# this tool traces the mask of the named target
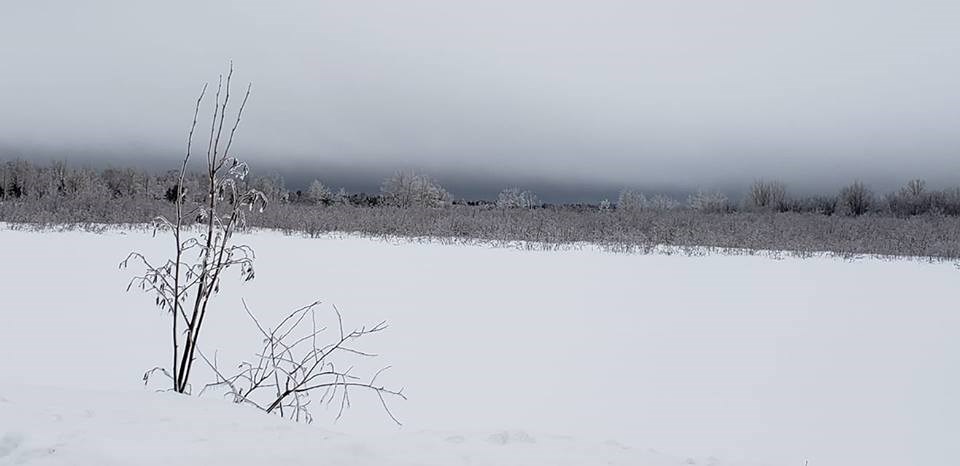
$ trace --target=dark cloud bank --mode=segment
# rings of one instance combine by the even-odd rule
[[[429,172],[461,197],[489,197],[508,184],[539,190],[542,198],[564,201],[610,197],[622,186],[677,192],[703,187],[736,192],[756,177],[779,178],[799,192],[831,190],[856,177],[885,190],[913,177],[927,178],[933,185],[960,184],[960,28],[960,3],[928,0],[909,2],[847,0],[770,2],[766,0],[644,2],[628,1],[457,1],[431,0],[342,2],[324,1],[102,1],[84,2],[37,0],[0,5],[0,158],[65,159],[76,164],[138,165],[158,169],[173,166],[182,150],[193,100],[204,80],[215,80],[230,58],[236,62],[238,82],[254,82],[254,92],[237,146],[241,155],[266,172],[279,171],[293,187],[315,177],[354,190],[375,191],[381,178],[396,169],[413,168]]]

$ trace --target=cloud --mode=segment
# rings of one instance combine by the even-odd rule
[[[674,2],[449,0],[365,1],[66,1],[38,0],[5,5],[0,20],[0,144],[19,154],[104,154],[136,163],[182,152],[192,102],[204,81],[215,80],[230,58],[236,62],[238,81],[253,81],[254,93],[236,145],[240,154],[262,165],[308,169],[348,167],[376,172],[413,167],[459,179],[475,177],[554,184],[719,186],[763,176],[811,186],[856,176],[881,182],[917,176],[948,182],[960,171],[960,62],[952,45],[960,41],[960,7],[953,2],[834,1],[678,0]]]

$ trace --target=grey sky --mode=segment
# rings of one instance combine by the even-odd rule
[[[531,1],[384,0],[380,1],[105,1],[1,0],[0,17],[0,156],[82,158],[94,155],[137,164],[149,157],[175,157],[183,145],[192,103],[203,81],[214,80],[232,57],[239,82],[253,81],[254,92],[238,142],[239,156],[285,170],[369,171],[378,175],[399,168],[422,168],[438,177],[605,186],[723,186],[762,176],[787,180],[791,185],[832,186],[854,176],[882,184],[921,175],[937,183],[957,183],[960,163],[960,1],[813,0]]]

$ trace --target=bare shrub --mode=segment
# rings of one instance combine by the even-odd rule
[[[336,336],[324,345],[321,339],[326,328],[319,325],[316,311],[319,301],[293,311],[272,328],[263,327],[244,302],[243,307],[262,335],[262,346],[253,360],[240,362],[238,372],[226,376],[215,361],[200,353],[216,375],[216,380],[206,385],[202,391],[223,387],[235,403],[252,405],[266,412],[300,422],[312,422],[311,406],[315,400],[320,407],[337,403],[337,420],[350,405],[350,394],[352,389],[368,390],[376,394],[384,410],[393,421],[400,424],[389,408],[385,396],[407,399],[402,390],[395,390],[377,384],[377,379],[389,366],[381,368],[368,379],[362,379],[352,373],[353,366],[345,368],[337,361],[338,355],[343,354],[366,358],[376,356],[354,347],[355,342],[365,336],[381,332],[387,328],[386,322],[380,322],[371,327],[362,327],[348,332],[344,330],[342,315],[337,308],[333,307],[336,317]],[[315,393],[319,393],[319,398],[311,397]]]

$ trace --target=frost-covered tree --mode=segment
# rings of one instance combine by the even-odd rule
[[[285,203],[289,201],[290,193],[286,187],[284,179],[278,174],[275,173],[269,176],[257,177],[252,184],[253,188],[263,193],[271,203]]]
[[[813,196],[791,200],[787,202],[786,210],[794,212],[813,213],[821,215],[830,216],[836,212],[837,208],[837,200],[835,196],[828,196],[821,195],[817,196]]]
[[[30,178],[32,178],[32,167],[30,163],[23,160],[18,159],[16,160],[7,162],[4,173],[5,192],[7,197],[14,198],[20,198],[27,197],[31,191],[30,182]]]
[[[641,192],[628,189],[624,189],[620,191],[617,202],[617,209],[626,212],[639,212],[647,207],[648,201],[645,195]]]
[[[751,186],[744,200],[744,207],[750,210],[781,210],[785,207],[785,203],[787,198],[785,185],[778,181],[766,181],[761,179],[754,182]]]
[[[131,168],[120,169],[108,168],[102,172],[101,176],[106,184],[108,189],[114,197],[133,197],[146,192],[145,174],[139,173],[135,170]]]
[[[310,185],[308,189],[307,196],[309,201],[315,204],[329,205],[329,204],[333,203],[334,199],[333,193],[319,180],[314,180]]]
[[[347,192],[345,188],[341,187],[333,197],[333,203],[336,205],[348,205],[350,202],[350,196],[348,192]]]
[[[676,209],[680,207],[681,205],[680,201],[663,194],[656,194],[649,198],[644,208],[660,211]]]
[[[908,182],[905,186],[901,188],[900,193],[909,196],[915,197],[919,197],[923,195],[926,191],[926,182],[921,179],[913,179]]]
[[[841,189],[838,198],[838,210],[845,215],[854,216],[859,216],[868,212],[873,206],[875,202],[873,193],[863,182],[857,181]]]
[[[643,210],[660,211],[675,209],[682,205],[678,201],[668,196],[662,194],[658,194],[648,197],[643,193],[638,191],[627,189],[623,189],[619,194],[616,209],[628,212],[638,212]]]
[[[934,193],[930,193],[931,203],[931,210],[949,216],[960,216],[960,188],[953,188],[940,191]]]
[[[690,195],[688,199],[688,207],[695,211],[706,213],[720,213],[728,211],[730,208],[728,197],[721,192],[706,192],[698,189],[697,193]]]
[[[497,207],[504,208],[532,208],[540,204],[536,195],[530,191],[522,190],[519,188],[507,188],[500,192],[496,203]]]
[[[933,193],[926,192],[926,184],[923,180],[915,179],[910,181],[897,192],[887,196],[887,201],[888,207],[893,214],[901,216],[919,215],[931,211],[934,206],[935,197]]]
[[[452,196],[434,180],[426,175],[409,171],[399,171],[382,182],[381,191],[384,203],[392,206],[405,208],[414,207],[427,207],[436,208],[445,207],[451,204]]]

